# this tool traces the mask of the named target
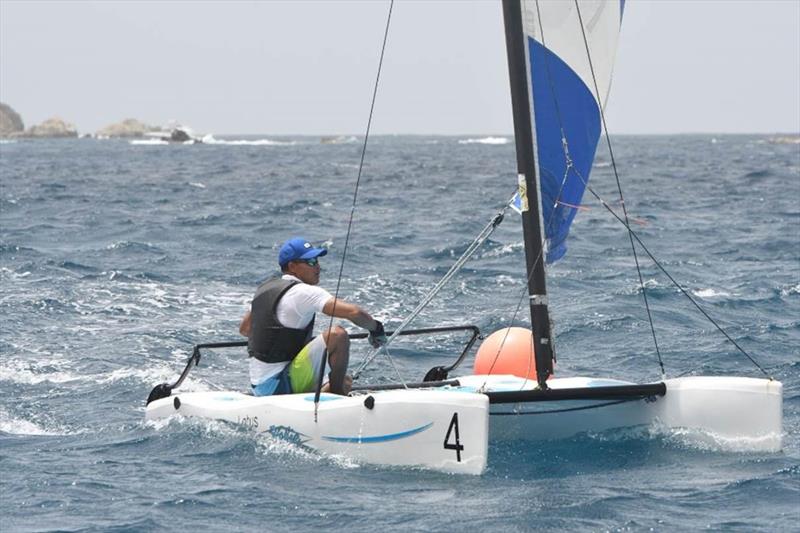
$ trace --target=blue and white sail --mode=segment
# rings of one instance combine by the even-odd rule
[[[570,226],[579,208],[588,180],[602,128],[601,111],[608,97],[625,0],[523,0],[521,8],[526,50],[534,149],[541,202],[541,221],[544,233],[547,262],[554,262],[564,255]]]

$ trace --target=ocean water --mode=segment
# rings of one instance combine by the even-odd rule
[[[687,529],[796,532],[800,517],[800,145],[766,136],[624,136],[613,139],[628,210],[648,247],[695,298],[770,374],[784,383],[784,451],[777,453],[752,452],[739,446],[651,428],[586,435],[534,444],[492,444],[486,474],[477,477],[362,465],[316,454],[297,445],[223,424],[177,418],[156,424],[143,422],[145,396],[155,384],[177,378],[195,343],[238,340],[237,325],[258,282],[276,271],[277,247],[295,233],[329,246],[321,285],[334,291],[360,154],[359,140],[344,137],[328,145],[313,137],[279,137],[220,138],[207,145],[145,145],[109,140],[20,141],[0,144],[0,507],[3,531],[125,531],[178,530],[304,531],[317,529],[451,531],[468,526],[478,530],[678,531]],[[506,136],[479,137],[374,136],[369,145],[340,293],[394,326],[419,302],[514,191],[514,143]],[[549,269],[549,289],[558,358],[557,374],[655,380],[660,375],[627,237],[620,225],[588,195],[571,233],[567,257]],[[529,320],[527,312],[514,313],[524,286],[522,235],[518,217],[511,212],[490,240],[418,318],[413,326],[476,324],[484,333]],[[668,376],[687,373],[761,375],[645,258],[641,262]],[[460,350],[464,337],[456,334],[405,341],[391,350],[401,378],[417,382],[431,366],[448,363]],[[209,351],[184,385],[189,390],[247,387],[247,358],[241,349]],[[618,210],[612,169],[601,148],[592,176],[594,188]],[[379,358],[362,377],[368,382],[398,379],[387,359]],[[353,364],[369,353],[364,343],[353,342]]]

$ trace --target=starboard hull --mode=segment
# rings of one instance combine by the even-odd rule
[[[594,433],[629,427],[645,426],[656,429],[693,431],[700,438],[709,438],[715,443],[739,449],[757,451],[780,451],[782,444],[782,384],[774,380],[734,377],[683,377],[664,380],[665,393],[661,395],[592,399],[576,399],[556,401],[538,401],[492,404],[490,411],[490,440],[536,440],[564,438],[583,433]],[[496,391],[534,389],[535,383],[511,376],[468,376],[459,378],[461,386],[477,389],[482,387]],[[551,389],[590,389],[601,387],[633,385],[629,382],[607,379],[579,378],[558,378],[547,381]]]

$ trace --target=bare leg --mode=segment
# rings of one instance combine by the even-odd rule
[[[352,386],[352,378],[346,375],[349,359],[349,351],[350,341],[346,330],[339,326],[335,327],[323,333],[328,352],[328,363],[331,369],[329,376],[330,391],[335,394],[348,395]]]

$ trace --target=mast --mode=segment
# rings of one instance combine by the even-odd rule
[[[553,372],[553,347],[546,289],[546,284],[539,190],[536,172],[531,117],[531,99],[528,87],[528,72],[520,0],[503,0],[503,9],[516,147],[518,176],[521,202],[529,298],[537,379],[540,389],[547,389],[546,380]]]

